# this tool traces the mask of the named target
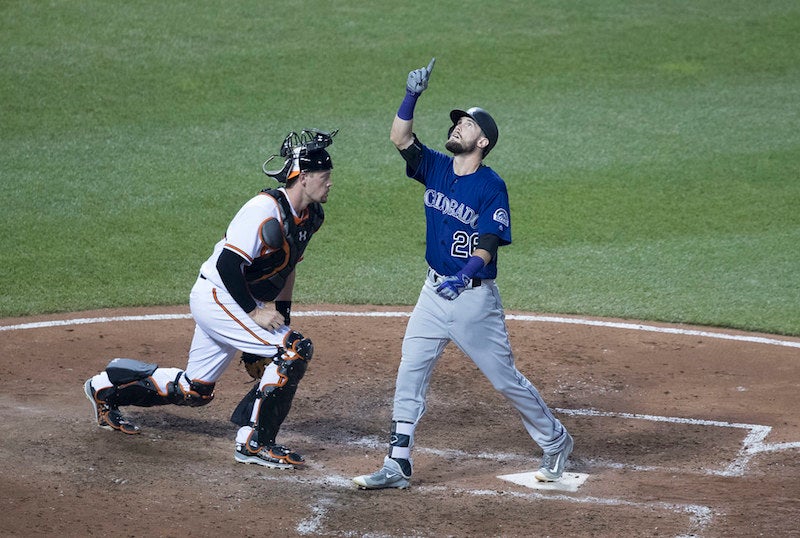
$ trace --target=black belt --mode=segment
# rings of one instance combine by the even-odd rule
[[[435,283],[437,284],[448,277],[439,274],[432,269],[429,268],[428,273],[429,278]],[[481,286],[482,279],[478,278],[472,278],[468,286],[466,287],[471,288]]]

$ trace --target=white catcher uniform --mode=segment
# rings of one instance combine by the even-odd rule
[[[208,385],[214,385],[229,365],[238,350],[261,356],[272,356],[283,343],[285,336],[291,331],[287,325],[274,332],[270,332],[256,324],[227,291],[216,267],[217,261],[223,249],[232,250],[250,261],[268,254],[272,249],[264,243],[259,231],[263,222],[271,218],[281,220],[280,211],[275,199],[263,192],[248,201],[238,212],[229,224],[225,237],[215,245],[212,255],[202,264],[200,274],[190,293],[190,309],[196,325],[184,376],[178,376],[181,370],[177,368],[158,368],[150,375],[161,395],[169,394],[168,385],[178,379],[182,390],[187,393],[191,390],[189,380]],[[92,386],[96,392],[113,386],[104,370],[92,379]],[[274,374],[275,368],[273,364],[264,375]]]
[[[247,275],[247,267],[260,265],[262,270],[253,274],[249,289],[270,300],[281,290],[286,277],[293,276],[294,266],[301,258],[306,245],[324,218],[320,204],[313,204],[300,215],[295,211],[282,188],[275,191],[263,191],[245,203],[229,224],[225,237],[216,244],[210,257],[202,264],[200,273],[190,293],[190,307],[196,326],[185,371],[175,368],[158,368],[142,371],[143,378],[136,387],[117,388],[112,401],[113,406],[127,405],[148,406],[170,404],[198,406],[207,404],[213,397],[213,388],[238,351],[262,357],[272,357],[287,346],[286,337],[298,334],[285,325],[273,331],[269,331],[256,324],[228,291],[217,268],[220,257],[227,250],[241,257]],[[87,396],[108,397],[102,392],[115,387],[107,369],[91,378]],[[285,381],[276,362],[267,363],[258,388],[281,386]],[[265,224],[270,221],[278,224],[277,229],[285,229],[292,238],[285,243],[269,245]],[[237,443],[247,443],[253,431],[252,425],[243,425],[237,434]],[[285,272],[278,285],[258,276],[277,274],[276,266]],[[138,428],[123,423],[122,431],[136,433]],[[254,423],[259,411],[256,406],[252,413]],[[292,219],[292,225],[283,226],[286,219]],[[263,302],[256,300],[256,306],[262,306]]]
[[[300,261],[311,238],[324,222],[323,203],[327,202],[333,164],[326,150],[336,132],[304,130],[301,134],[290,132],[280,147],[285,166],[278,170],[268,171],[266,166],[276,155],[266,160],[261,170],[286,186],[276,189],[265,189],[244,204],[228,225],[225,236],[216,244],[210,257],[204,262],[190,295],[190,308],[196,324],[186,369],[164,368],[132,359],[119,358],[111,361],[105,370],[84,382],[84,393],[92,404],[98,426],[131,434],[138,433],[138,428],[121,414],[118,407],[129,405],[145,407],[170,404],[194,406],[207,405],[213,398],[215,385],[239,350],[248,373],[258,381],[234,410],[230,420],[239,426],[234,455],[236,462],[282,468],[295,467],[304,463],[302,456],[276,443],[276,436],[291,407],[295,393],[313,355],[313,342],[288,327],[296,264]]]

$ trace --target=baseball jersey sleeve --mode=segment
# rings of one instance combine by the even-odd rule
[[[247,202],[239,211],[229,224],[226,234],[224,247],[235,252],[250,262],[260,255],[264,246],[260,234],[262,223],[269,218],[279,218],[278,208],[275,201],[272,197],[264,195],[258,195]]]
[[[500,245],[506,245],[511,243],[511,227],[508,192],[505,183],[491,169],[487,169],[488,175],[485,182],[486,190],[484,197],[484,203],[480,209],[478,221],[478,233],[483,234],[487,233],[497,235],[500,239]]]
[[[427,178],[444,177],[452,167],[452,159],[448,156],[422,144],[422,154],[420,163],[416,170],[412,170],[410,166],[406,165],[406,172],[407,176],[418,181],[424,185],[427,185]]]
[[[262,223],[269,218],[279,218],[279,212],[275,201],[272,197],[261,194],[252,198],[243,205],[228,225],[225,236],[215,246],[213,253],[201,266],[201,274],[217,286],[225,287],[216,267],[217,261],[223,249],[229,250],[240,256],[246,265],[250,265],[265,247],[261,239],[260,232]]]

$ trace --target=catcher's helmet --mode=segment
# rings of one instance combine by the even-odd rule
[[[486,137],[489,141],[489,145],[484,150],[483,155],[486,156],[495,145],[498,139],[499,132],[496,123],[490,114],[480,107],[472,107],[465,111],[457,109],[451,111],[450,116],[453,126],[450,130],[451,133],[455,125],[461,117],[467,116],[474,120],[480,127]]]
[[[279,155],[272,155],[261,165],[264,173],[281,183],[285,183],[298,175],[302,171],[308,172],[329,170],[333,168],[332,160],[329,154],[324,148],[332,144],[333,138],[339,131],[335,130],[330,133],[313,129],[305,129],[299,134],[291,131],[284,140],[281,146]],[[282,168],[274,170],[268,169],[268,164],[274,159],[279,157],[284,159],[284,164]]]
[[[307,150],[301,149],[298,156],[299,168],[302,171],[316,171],[329,170],[333,168],[332,160],[329,154],[325,149]]]

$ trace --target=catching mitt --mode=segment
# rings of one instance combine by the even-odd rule
[[[241,360],[244,364],[245,369],[252,378],[259,381],[263,375],[267,365],[273,361],[273,358],[269,357],[265,357],[243,352],[241,356]]]

